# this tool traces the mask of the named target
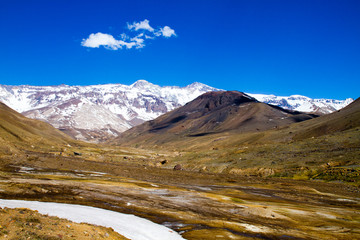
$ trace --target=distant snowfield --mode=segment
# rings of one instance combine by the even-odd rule
[[[33,201],[13,200],[6,200],[0,199],[0,207],[17,208],[26,208],[37,211],[42,214],[46,214],[50,216],[55,216],[73,221],[79,223],[87,223],[112,228],[117,232],[122,235],[133,240],[173,240],[184,239],[176,232],[164,226],[152,222],[146,219],[138,217],[133,215],[120,213],[113,211],[92,207],[80,205],[59,203]]]

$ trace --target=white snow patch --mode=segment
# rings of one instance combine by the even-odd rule
[[[270,232],[270,229],[266,227],[262,226],[257,226],[249,224],[243,223],[239,223],[237,224],[243,227],[247,230],[253,232],[260,232],[264,233],[266,232]]]
[[[79,223],[81,222],[113,228],[117,232],[126,237],[135,240],[171,240],[184,239],[176,232],[164,226],[152,222],[146,219],[138,217],[133,215],[120,213],[113,211],[92,207],[80,205],[46,202],[15,200],[6,200],[0,199],[0,207],[17,208],[28,208],[32,210],[36,210],[40,213],[67,219]]]

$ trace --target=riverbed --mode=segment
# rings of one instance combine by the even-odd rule
[[[59,162],[47,160],[43,162],[21,165],[8,165],[0,170],[0,198],[76,204],[110,210],[116,212],[134,215],[166,227],[185,239],[206,240],[231,239],[360,239],[360,195],[357,188],[339,183],[328,183],[316,181],[297,181],[286,179],[242,177],[170,170],[122,164],[111,164],[86,161],[69,162],[63,161],[63,169],[48,167]],[[72,166],[74,170],[64,169],[66,164]]]

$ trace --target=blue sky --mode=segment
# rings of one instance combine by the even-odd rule
[[[32,85],[83,85],[113,83],[131,84],[139,79],[145,79],[155,84],[163,86],[175,85],[184,86],[196,81],[227,90],[237,90],[252,93],[260,93],[282,95],[299,94],[315,98],[325,98],[344,99],[349,97],[356,98],[360,96],[360,1],[356,0],[290,0],[190,0],[175,1],[135,0],[128,1],[36,0],[29,1],[7,0],[0,0],[0,84],[13,85],[27,84]]]

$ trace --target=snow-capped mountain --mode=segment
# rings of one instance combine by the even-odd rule
[[[210,91],[216,91],[216,89],[200,83],[194,83],[182,88],[174,86],[161,87],[148,82],[144,80],[138,80],[133,85],[112,84],[85,86],[69,86],[65,85],[53,86],[12,86],[0,85],[0,100],[12,108],[28,117],[47,121],[55,127],[78,139],[90,141],[96,141],[113,136],[145,121],[151,120],[192,100],[203,93]]]
[[[312,99],[308,97],[299,95],[284,96],[280,96],[259,94],[247,94],[257,99],[258,101],[277,106],[287,109],[292,110],[303,112],[322,114],[327,114],[339,110],[354,101],[352,98],[349,98],[344,100],[322,99]]]
[[[145,121],[152,120],[165,113],[183,105],[206,92],[219,90],[201,83],[194,83],[185,87],[169,86],[162,87],[143,80],[139,80],[131,85],[113,84],[82,86],[70,86],[66,85],[52,86],[30,86],[26,85],[16,86],[0,85],[0,100],[12,108],[28,117],[47,121],[55,127],[78,139],[90,141],[100,141],[115,136],[128,129]],[[248,94],[260,101],[293,110],[308,112],[329,113],[344,107],[353,101],[352,99],[341,100],[313,99],[302,96],[279,97],[272,95]]]

